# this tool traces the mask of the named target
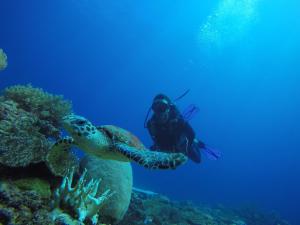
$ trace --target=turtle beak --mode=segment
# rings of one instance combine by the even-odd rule
[[[63,125],[64,126],[69,123],[70,123],[71,120],[70,115],[66,115],[68,116],[64,116],[61,121]]]
[[[65,130],[73,135],[73,134],[77,133],[76,134],[80,133],[81,128],[85,126],[88,122],[85,118],[77,115],[71,114],[62,118],[62,125]]]
[[[62,123],[63,128],[67,130],[67,131],[71,133],[74,128],[74,126],[72,122],[73,121],[75,120],[75,115],[71,115],[73,114],[65,116],[64,116],[61,121]]]

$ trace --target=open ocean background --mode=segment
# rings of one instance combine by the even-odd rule
[[[0,0],[0,46],[8,55],[8,68],[0,74],[0,89],[15,84],[30,84],[56,94],[62,94],[73,102],[75,112],[88,118],[96,124],[112,124],[128,129],[138,136],[148,146],[152,143],[143,123],[148,109],[154,96],[158,93],[165,93],[174,99],[190,88],[190,93],[177,103],[182,110],[190,104],[196,104],[201,110],[190,122],[200,138],[210,146],[220,150],[224,156],[218,161],[205,160],[199,165],[190,162],[174,171],[149,171],[133,164],[135,186],[164,194],[173,199],[212,204],[221,203],[227,206],[237,206],[245,204],[253,204],[266,210],[275,210],[294,225],[300,224],[299,206],[300,200],[300,13],[300,2],[296,0],[186,0],[151,0],[50,0]]]

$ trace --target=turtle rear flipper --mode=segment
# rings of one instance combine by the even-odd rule
[[[161,152],[146,150],[140,150],[134,147],[129,146],[125,144],[119,143],[117,143],[113,145],[113,149],[118,152],[125,156],[129,159],[147,168],[154,169],[174,169],[187,161],[187,157],[184,154],[180,153],[169,153]]]

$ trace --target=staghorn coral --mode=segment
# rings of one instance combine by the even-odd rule
[[[30,113],[18,108],[18,104],[10,100],[3,101],[3,97],[1,102],[0,98],[0,163],[4,164],[4,165],[13,167],[26,166],[30,163],[36,163],[44,160],[44,158],[50,146],[50,142],[46,138],[44,135],[39,132],[39,128],[37,125],[38,118]]]
[[[105,206],[101,210],[100,215],[102,223],[107,224],[113,224],[117,223],[122,220],[129,207],[131,196],[133,182],[133,178],[131,164],[128,162],[121,162],[113,160],[107,160],[101,159],[97,157],[87,155],[80,160],[80,166],[81,170],[88,169],[87,176],[89,178],[97,179],[101,178],[102,180],[101,184],[100,191],[104,191],[108,188],[116,193],[112,197],[107,200]]]
[[[19,108],[31,113],[38,118],[38,125],[40,128],[40,132],[47,137],[53,137],[58,138],[59,134],[60,122],[61,118],[71,113],[72,106],[71,102],[64,100],[62,96],[58,95],[54,95],[44,91],[44,90],[39,88],[35,88],[30,85],[17,85],[6,88],[4,91],[4,100],[11,100],[17,103]]]
[[[91,179],[88,183],[86,177],[87,170],[84,171],[79,179],[77,184],[73,188],[72,185],[74,172],[73,168],[66,177],[65,175],[60,187],[56,189],[54,193],[52,205],[53,211],[53,217],[52,217],[54,221],[58,219],[58,215],[61,214],[56,212],[60,207],[62,208],[71,209],[71,211],[75,212],[77,218],[79,222],[83,222],[88,218],[93,224],[97,224],[98,221],[99,211],[102,207],[105,201],[113,195],[108,188],[104,193],[99,195],[99,189],[100,179],[96,180]]]
[[[6,68],[8,63],[7,62],[7,56],[3,50],[3,49],[0,48],[0,71],[5,69]]]

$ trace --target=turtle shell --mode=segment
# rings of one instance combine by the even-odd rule
[[[101,131],[105,132],[108,137],[113,141],[123,143],[128,145],[129,146],[137,148],[135,149],[145,150],[146,148],[140,140],[134,135],[130,132],[122,128],[112,125],[104,125],[96,128],[100,131]]]

